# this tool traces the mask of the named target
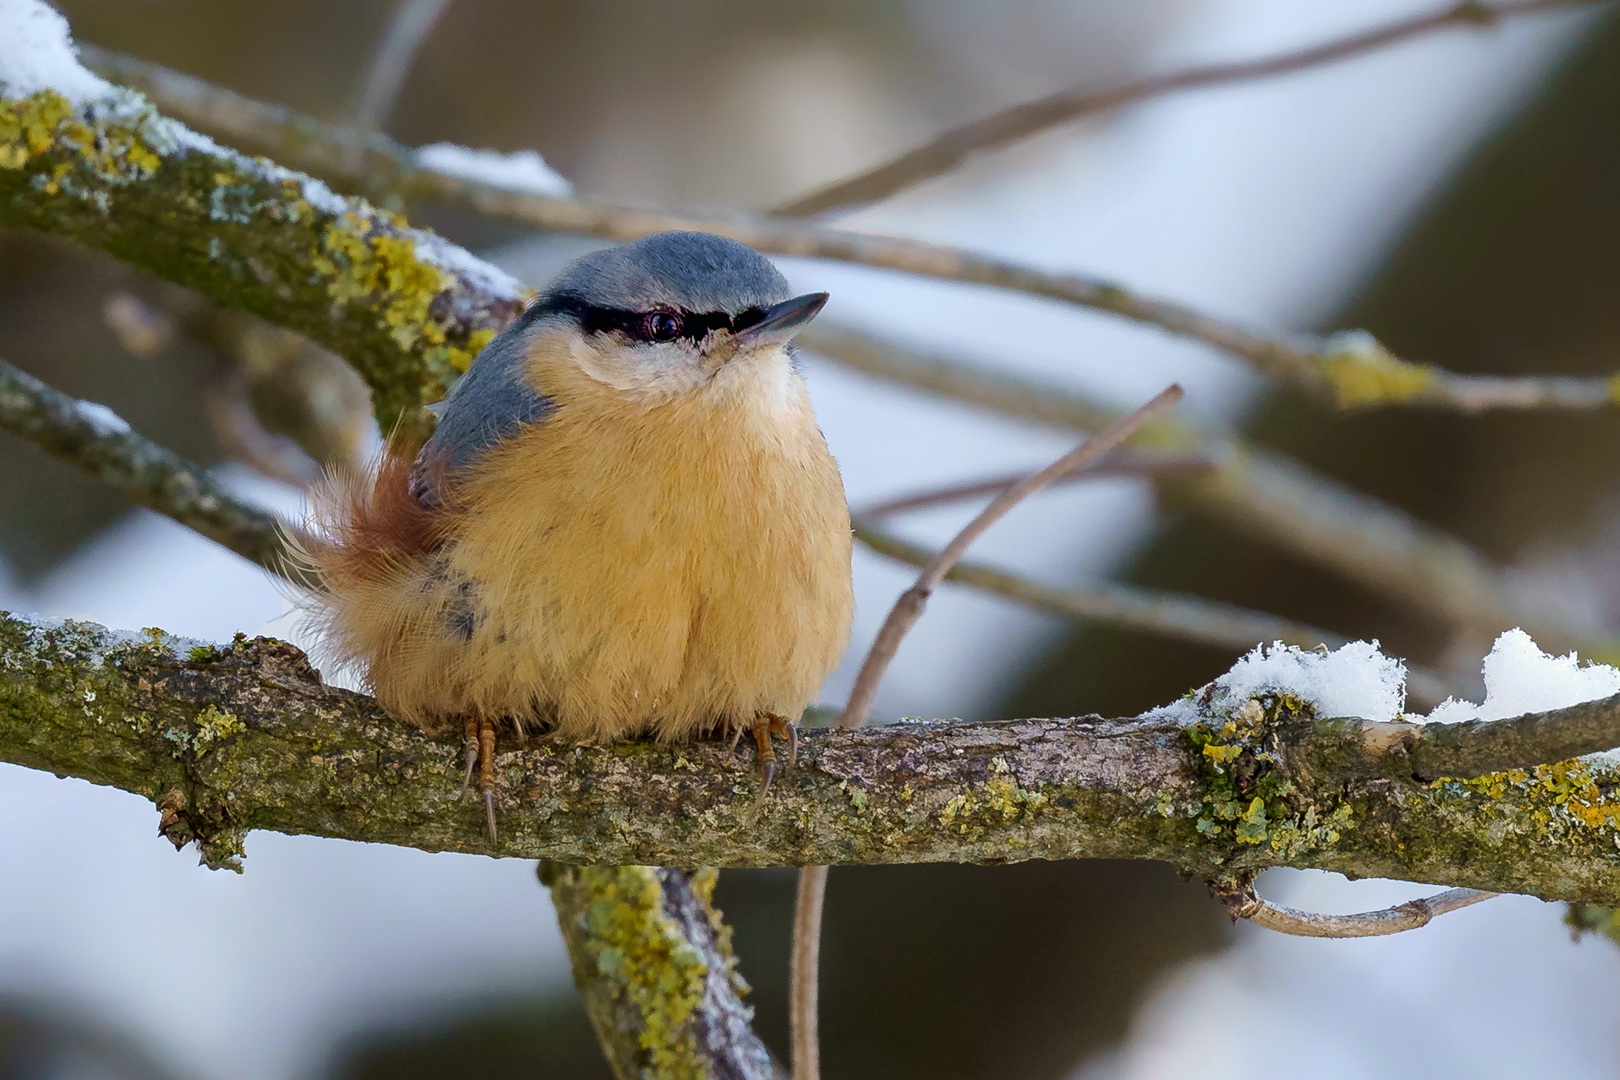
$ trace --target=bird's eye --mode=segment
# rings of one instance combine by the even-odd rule
[[[644,316],[643,325],[646,339],[657,342],[665,342],[672,341],[682,333],[683,321],[679,316],[668,312],[655,312]]]

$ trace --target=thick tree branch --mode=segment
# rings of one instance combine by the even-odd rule
[[[1291,52],[1258,59],[1190,67],[1104,90],[1070,89],[1012,107],[949,130],[925,144],[861,172],[826,185],[774,208],[773,213],[784,218],[832,214],[886,199],[915,185],[947,174],[973,158],[1076,120],[1180,91],[1259,80],[1345,60],[1449,27],[1489,27],[1506,18],[1584,4],[1592,0],[1512,0],[1494,5],[1470,0],[1453,6]]]
[[[1599,759],[1539,764],[1566,753],[1620,744],[1619,699],[1572,726],[1555,716],[1521,743],[1514,769],[1470,779],[1415,780],[1402,747],[1380,725],[1350,720],[1316,720],[1270,701],[1263,722],[1237,733],[1181,727],[1167,718],[1018,720],[996,723],[909,723],[850,732],[812,731],[799,759],[758,809],[745,755],[719,741],[671,746],[636,742],[604,747],[533,743],[498,756],[503,798],[500,855],[551,858],[573,863],[737,866],[1108,857],[1164,860],[1201,876],[1288,865],[1605,904],[1620,904],[1620,803],[1611,793],[1620,771]],[[217,648],[147,634],[122,636],[84,622],[50,626],[11,616],[0,618],[0,759],[133,791],[159,803],[169,838],[198,841],[206,861],[228,865],[250,828],[330,836],[438,850],[491,852],[477,804],[459,799],[461,754],[455,739],[432,739],[389,719],[366,697],[322,684],[300,652],[283,643],[255,639]]]
[[[509,277],[433,235],[413,229],[361,200],[339,197],[315,180],[219,146],[151,110],[144,100],[128,92],[77,110],[53,90],[22,99],[0,99],[0,225],[24,225],[67,237],[319,341],[348,360],[371,386],[375,410],[386,427],[405,409],[441,396],[449,382],[520,308],[520,289]]]

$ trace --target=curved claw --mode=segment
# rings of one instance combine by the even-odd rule
[[[474,773],[479,761],[478,722],[469,716],[464,723],[465,772],[458,794],[458,799],[465,798],[470,787]]]
[[[756,772],[762,782],[756,800],[763,800],[770,788],[775,775],[777,758],[772,744],[773,735],[789,739],[789,754],[788,767],[792,768],[797,763],[798,741],[796,724],[781,715],[765,713],[756,717],[750,728],[756,744]]]
[[[481,717],[478,723],[479,779],[484,799],[487,824],[492,844],[497,843],[497,837],[494,793],[496,784],[494,768],[494,756],[496,745],[496,730],[494,721]]]
[[[493,720],[469,715],[464,722],[465,770],[458,798],[466,798],[476,771],[484,803],[487,827],[492,844],[497,841],[495,802],[496,778],[494,768],[494,755],[496,747],[496,726]]]

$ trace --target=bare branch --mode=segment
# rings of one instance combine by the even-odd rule
[[[1110,314],[1213,347],[1277,381],[1342,407],[1426,405],[1476,412],[1492,409],[1595,408],[1615,403],[1614,380],[1551,376],[1523,379],[1462,375],[1396,358],[1362,333],[1322,339],[1256,333],[1179,304],[1143,295],[1114,282],[1077,273],[1051,272],[944,245],[823,227],[792,220],[668,211],[560,198],[512,190],[434,171],[418,162],[415,150],[382,136],[329,125],[278,106],[264,104],[144,61],[83,47],[86,62],[101,73],[145,91],[167,111],[210,132],[274,154],[278,160],[374,198],[439,201],[486,216],[540,229],[625,241],[652,231],[682,229],[715,232],[771,254],[830,259],[948,281],[972,283],[1043,297]],[[1568,5],[1596,0],[1523,0],[1527,4]]]
[[[1610,737],[1612,720],[1620,711],[1620,695],[1558,709],[1500,720],[1423,725],[1412,731],[1400,733],[1414,778],[1433,780],[1441,776],[1472,775],[1521,768],[1527,748],[1533,748],[1531,755],[1557,761],[1591,751],[1587,748]]]
[[[1211,468],[1213,463],[1198,454],[1117,451],[1107,457],[1054,482],[1055,487],[1096,479],[1123,477],[1150,477],[1171,473],[1194,473]],[[857,513],[869,519],[884,517],[993,496],[1011,487],[1028,474],[1024,472],[933,488],[887,499],[866,506]]]
[[[827,866],[805,866],[798,873],[795,899],[790,970],[790,1023],[792,1046],[793,1080],[820,1080],[819,1028],[819,959],[822,921],[828,870]]]
[[[1346,642],[1342,635],[1265,613],[1196,596],[1111,582],[1087,587],[1053,588],[1009,572],[976,563],[963,562],[947,571],[946,579],[1040,610],[1216,647],[1245,650],[1258,643],[1278,641],[1308,649],[1322,644],[1335,648]],[[917,567],[927,566],[938,554],[873,526],[858,518],[854,527],[856,540],[880,554]],[[1408,666],[1408,688],[1415,700],[1434,705],[1458,692],[1442,675],[1424,668]]]
[[[1244,875],[1237,878],[1216,879],[1209,882],[1211,891],[1226,907],[1234,920],[1241,918],[1268,929],[1295,936],[1323,938],[1352,938],[1386,936],[1426,926],[1435,917],[1496,897],[1501,893],[1464,888],[1451,889],[1425,898],[1415,899],[1390,908],[1345,915],[1311,913],[1271,903],[1258,896],[1252,885],[1252,876]]]
[[[1072,89],[1020,104],[950,130],[899,156],[774,207],[770,213],[784,218],[834,214],[886,199],[908,188],[949,173],[977,155],[999,149],[1076,120],[1189,89],[1255,81],[1349,59],[1449,27],[1487,27],[1507,18],[1586,4],[1592,0],[1514,0],[1493,5],[1470,0],[1439,11],[1410,18],[1299,50],[1252,60],[1197,66],[1146,78],[1105,90]]]
[[[417,54],[448,7],[450,0],[399,0],[393,12],[368,69],[355,111],[355,126],[362,131],[380,131],[386,128],[396,102]]]
[[[0,361],[0,427],[29,441],[120,492],[136,504],[155,510],[259,565],[279,571],[282,542],[275,515],[237,500],[213,481],[202,468],[133,432],[125,421],[105,407],[67,396],[4,361]]]

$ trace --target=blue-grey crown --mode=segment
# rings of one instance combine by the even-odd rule
[[[576,320],[587,332],[618,331],[631,340],[645,340],[642,315],[657,309],[687,313],[680,325],[681,336],[697,341],[716,328],[736,328],[764,317],[764,310],[791,297],[787,281],[767,259],[747,246],[715,235],[695,232],[666,232],[647,235],[624,245],[587,254],[567,266],[531,305],[521,320],[493,339],[446,399],[438,427],[423,456],[454,471],[470,463],[481,452],[525,425],[542,421],[553,405],[524,379],[527,332],[537,321],[554,316]],[[418,480],[426,493],[427,472],[419,470]]]
[[[535,307],[581,305],[630,312],[670,309],[701,313],[737,313],[752,308],[765,308],[791,297],[787,281],[769,260],[744,244],[712,234],[695,232],[664,232],[646,235],[624,245],[587,254],[571,263],[545,288]]]

